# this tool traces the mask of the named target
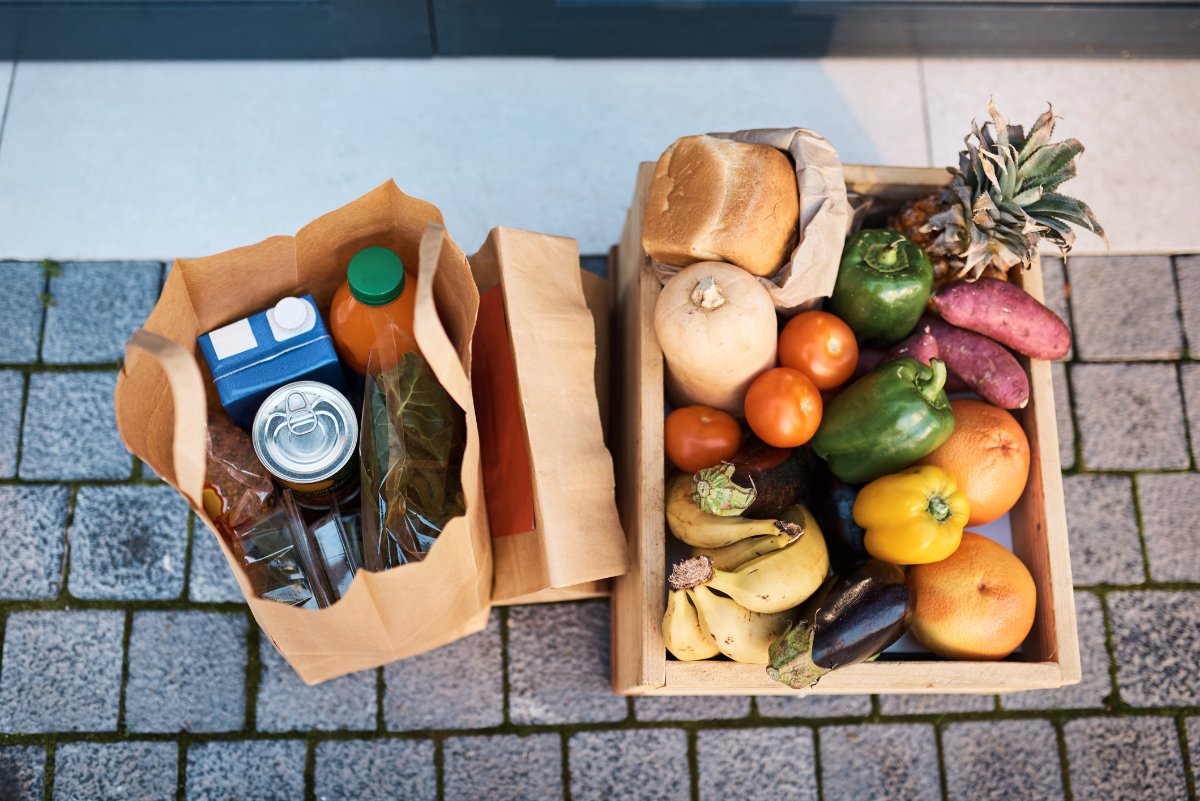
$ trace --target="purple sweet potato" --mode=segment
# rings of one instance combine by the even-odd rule
[[[860,346],[858,363],[853,378],[859,378],[882,364],[907,356],[914,358],[927,365],[930,359],[939,357],[936,341],[926,326],[919,325],[914,333],[886,351],[870,346]]]
[[[903,357],[911,357],[928,366],[930,359],[939,357],[938,344],[927,325],[919,324],[914,332],[908,337],[888,350],[883,361],[891,361]]]
[[[926,314],[921,320],[920,327],[927,325],[937,342],[940,357],[945,363],[949,371],[962,378],[969,388],[986,400],[1005,409],[1023,408],[1029,400],[1029,386],[1026,374],[1013,355],[1001,345],[989,338],[955,326]]]
[[[930,308],[948,323],[986,336],[1030,357],[1052,360],[1064,357],[1070,348],[1070,336],[1066,325],[1056,314],[1019,287],[999,279],[984,277],[973,282],[957,281],[935,292],[930,298]]]

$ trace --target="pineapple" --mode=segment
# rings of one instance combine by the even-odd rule
[[[1075,157],[1085,150],[1078,140],[1050,143],[1055,121],[1051,108],[1039,117],[1027,136],[1021,126],[1010,126],[989,100],[990,121],[981,128],[974,122],[965,142],[967,149],[960,152],[958,169],[949,169],[954,178],[944,191],[909,202],[890,222],[890,227],[908,235],[928,252],[935,267],[935,281],[940,285],[961,277],[971,281],[984,274],[1003,277],[1018,264],[1025,270],[1038,261],[1038,243],[1043,239],[1055,244],[1065,256],[1076,240],[1071,224],[1079,225],[1108,241],[1100,225],[1086,204],[1055,191],[1062,183],[1076,175]]]

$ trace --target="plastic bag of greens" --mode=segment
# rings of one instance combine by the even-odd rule
[[[465,440],[465,416],[438,381],[431,368],[418,352],[409,350],[391,367],[367,372],[361,431],[363,565],[366,570],[378,571],[424,558],[448,520],[465,512],[460,474]]]

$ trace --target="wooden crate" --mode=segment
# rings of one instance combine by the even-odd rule
[[[663,360],[654,332],[653,312],[660,285],[640,244],[642,216],[654,164],[640,165],[636,189],[617,254],[613,289],[617,308],[618,400],[617,474],[618,502],[628,539],[631,568],[626,575],[615,580],[612,600],[613,684],[615,693],[677,695],[901,693],[996,693],[1076,684],[1081,676],[1050,366],[1046,361],[1021,359],[1030,376],[1031,398],[1026,408],[1015,413],[1028,435],[1032,453],[1030,478],[1025,493],[1010,513],[1014,551],[1029,568],[1035,581],[1038,601],[1034,626],[1020,653],[1000,663],[919,659],[865,663],[833,671],[811,690],[793,690],[770,679],[762,667],[719,659],[683,663],[667,656],[660,629],[666,601],[666,529],[664,513]],[[845,166],[847,189],[876,198],[883,207],[938,190],[949,178],[944,169]],[[1041,271],[1035,268],[1016,279],[1036,298],[1043,298]]]

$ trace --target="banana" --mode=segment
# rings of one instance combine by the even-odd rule
[[[667,488],[666,513],[668,525],[673,535],[690,546],[707,549],[723,547],[750,537],[786,533],[795,533],[799,528],[795,521],[750,519],[736,516],[726,517],[711,515],[701,511],[692,497],[692,478],[690,474],[679,472],[671,480]]]
[[[788,510],[783,517],[803,526],[804,534],[786,547],[756,557],[730,570],[714,569],[712,558],[706,555],[691,558],[678,563],[672,571],[671,586],[675,589],[687,589],[699,585],[705,585],[730,597],[749,610],[767,614],[781,612],[800,604],[819,588],[829,570],[828,552],[819,527],[805,507],[798,505]]]
[[[720,548],[692,548],[693,556],[705,555],[712,559],[714,569],[732,570],[752,559],[781,549],[794,542],[800,536],[786,531],[775,535],[763,535],[747,538]]]
[[[716,656],[720,652],[712,637],[700,625],[697,610],[690,599],[687,592],[682,590],[671,590],[668,596],[667,607],[663,620],[662,629],[664,643],[669,652],[682,661],[692,661],[706,659]]]
[[[716,594],[704,584],[685,591],[698,611],[700,625],[710,636],[716,647],[723,654],[734,661],[751,664],[767,664],[769,660],[768,652],[770,644],[785,632],[791,623],[791,614],[760,614],[746,609],[730,598]]]

